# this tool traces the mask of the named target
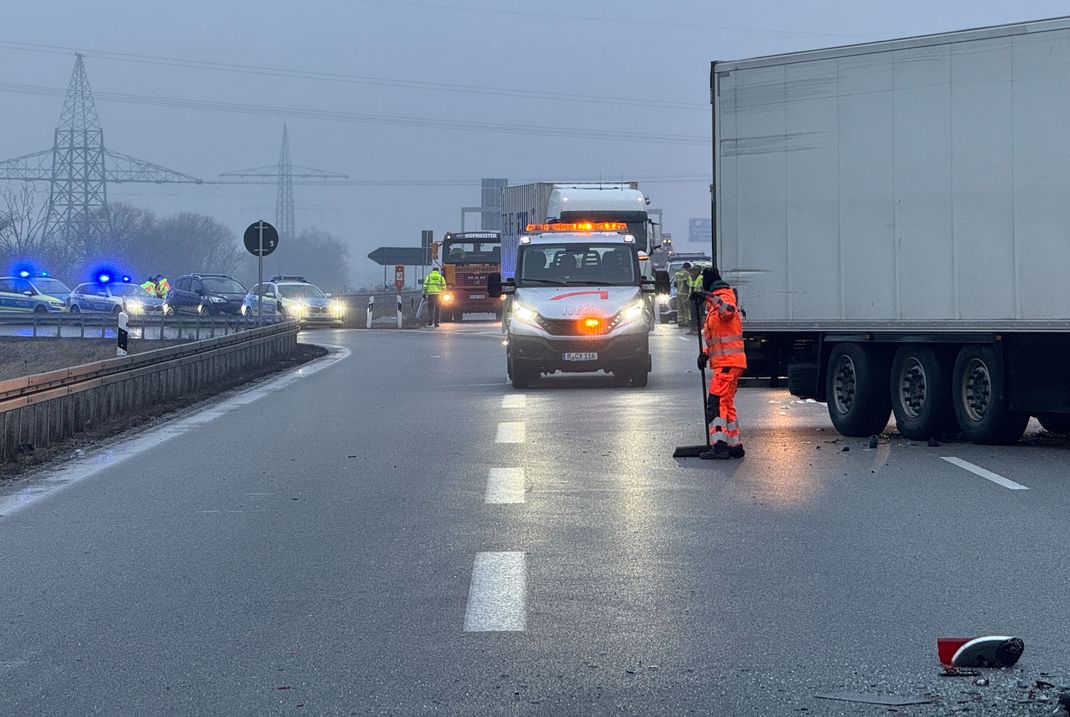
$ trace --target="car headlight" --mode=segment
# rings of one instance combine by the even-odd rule
[[[534,323],[538,315],[536,312],[524,306],[518,304],[514,306],[514,317],[519,320],[526,323]]]
[[[209,300],[213,303],[225,303],[226,299],[222,297],[216,296],[211,296]]]
[[[624,310],[624,320],[632,321],[641,317],[645,309],[644,301],[638,300]]]
[[[342,301],[335,300],[330,303],[330,309],[333,314],[337,315],[341,315],[345,313],[345,305]]]
[[[293,316],[300,317],[304,315],[307,310],[307,306],[302,303],[298,303],[294,302],[289,308],[290,313],[291,312]]]
[[[141,301],[134,300],[125,302],[125,308],[128,313],[137,314],[143,313],[145,309],[144,305]]]

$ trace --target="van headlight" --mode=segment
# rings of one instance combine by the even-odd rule
[[[522,322],[532,324],[534,323],[538,315],[536,312],[522,305],[516,304],[514,307],[514,317]]]
[[[641,317],[645,309],[645,305],[643,300],[638,300],[623,311],[624,319],[628,321],[633,321]]]

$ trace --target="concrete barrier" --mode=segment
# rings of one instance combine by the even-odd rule
[[[46,447],[91,427],[100,425],[121,415],[251,373],[292,353],[296,346],[299,327],[296,322],[285,322],[211,339],[190,342],[183,345],[0,382],[0,462],[11,462],[22,452]]]

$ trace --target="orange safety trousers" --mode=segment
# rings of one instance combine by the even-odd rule
[[[711,445],[721,442],[731,447],[743,445],[734,401],[740,379],[744,372],[744,368],[724,366],[714,368],[710,384],[707,405],[707,417]]]

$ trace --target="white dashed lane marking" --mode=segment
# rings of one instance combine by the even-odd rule
[[[522,394],[507,394],[502,397],[501,407],[504,409],[521,409],[526,407],[526,395]]]
[[[523,467],[510,467],[508,468],[491,468],[488,474],[485,498],[485,504],[510,504],[523,503],[525,499],[525,472]]]
[[[1028,487],[993,472],[989,471],[974,464],[956,457],[942,457],[942,460],[968,471],[1010,490],[1028,490]]]
[[[522,552],[480,552],[475,557],[463,629],[467,632],[510,631],[523,631],[526,627],[526,554]]]
[[[500,422],[497,427],[497,430],[495,442],[501,444],[512,444],[524,442],[526,434],[525,422]]]

